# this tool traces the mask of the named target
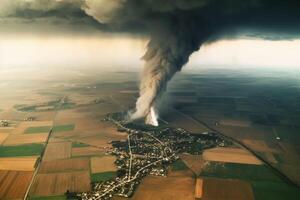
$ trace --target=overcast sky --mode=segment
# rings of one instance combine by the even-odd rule
[[[144,64],[140,59],[146,50],[146,46],[149,38],[139,28],[139,34],[104,33],[100,31],[103,22],[108,22],[108,16],[114,17],[114,10],[118,11],[121,0],[90,0],[86,1],[78,0],[55,0],[51,1],[35,0],[0,0],[0,69],[16,67],[38,67],[42,68],[53,67],[96,67],[104,69],[115,67],[127,69],[138,69]],[[242,39],[220,40],[211,44],[203,44],[200,50],[191,56],[188,66],[185,70],[195,68],[220,66],[229,67],[268,67],[282,69],[292,68],[300,69],[300,40],[292,39],[288,37],[282,40]],[[157,3],[150,9],[159,12],[170,12],[174,9],[186,9],[204,6],[200,1],[195,1],[189,6],[183,1],[175,1],[181,4],[166,4],[164,8],[158,3],[162,1],[152,1]],[[239,10],[245,4],[235,3],[235,7]],[[125,30],[131,30],[135,27],[128,27],[124,22]],[[88,10],[82,2],[90,2]],[[135,16],[136,13],[134,9],[133,16],[139,19],[139,15]],[[106,5],[107,9],[103,9],[102,5]]]
[[[92,35],[88,34],[83,34],[72,36],[50,34],[50,35],[44,33],[39,35],[21,34],[0,34],[0,68],[19,67],[97,67],[100,69],[115,67],[127,69],[137,69],[143,65],[141,59],[148,41],[148,37],[134,37],[122,34],[104,34],[100,32]],[[187,70],[193,68],[222,66],[229,67],[269,67],[282,69],[289,68],[300,68],[300,40],[269,41],[265,40],[243,39],[237,39],[235,40],[222,40],[211,44],[203,45],[200,50],[192,55],[189,62]]]

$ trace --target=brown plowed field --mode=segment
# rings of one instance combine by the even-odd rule
[[[202,155],[195,155],[187,154],[184,154],[180,155],[180,157],[183,161],[195,174],[199,175],[201,172],[202,168],[204,164],[204,159],[203,161]]]
[[[203,195],[202,199],[205,200],[254,200],[254,196],[251,185],[248,183],[244,181],[238,180],[231,180],[225,179],[227,180],[217,179],[204,179],[203,184]]]
[[[194,200],[195,185],[195,181],[193,178],[189,177],[161,177],[147,176],[143,181],[134,195],[132,199],[135,200],[190,200]]]
[[[97,155],[101,155],[105,153],[105,151],[101,149],[94,147],[74,147],[76,148],[72,148],[72,154],[73,158],[75,156],[82,156]]]
[[[0,171],[0,199],[23,199],[24,196],[31,180],[33,173],[34,172],[28,172],[10,171]]]
[[[92,157],[91,160],[91,172],[94,173],[104,172],[111,171],[116,171],[117,169],[115,164],[114,163],[116,159],[116,157],[114,156],[105,156],[101,157]]]
[[[71,192],[85,192],[90,190],[90,175],[88,171],[82,171],[78,172],[57,173],[43,174],[39,174],[37,175],[33,184],[30,190],[31,197],[32,196],[48,196],[61,195],[65,193],[68,189]]]
[[[89,159],[87,158],[73,158],[75,159],[58,160],[50,161],[46,161],[42,162],[39,172],[40,173],[50,173],[57,172],[74,171],[78,171],[82,170],[87,171],[89,170]]]
[[[48,161],[52,160],[61,159],[70,158],[71,156],[71,150],[72,146],[71,142],[61,142],[57,143],[49,143],[46,148],[45,154],[43,158],[44,161]]]

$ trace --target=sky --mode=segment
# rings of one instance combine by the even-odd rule
[[[152,21],[147,17],[149,12],[155,16],[161,13],[169,14],[178,9],[185,11],[191,9],[199,9],[199,13],[208,6],[215,1],[192,1],[178,0],[174,3],[169,1],[151,0],[145,1],[138,7],[134,4],[130,4],[128,0],[51,0],[47,1],[41,0],[0,0],[0,69],[37,67],[42,69],[60,67],[66,68],[89,67],[94,67],[105,70],[110,69],[139,69],[143,64],[141,58],[145,52],[149,38],[144,29],[152,25]],[[222,39],[212,43],[202,45],[199,51],[193,53],[184,70],[199,69],[206,67],[225,67],[229,68],[250,67],[259,67],[277,69],[300,69],[300,39],[277,34],[278,30],[274,29],[274,34],[267,41],[265,35],[258,34],[257,38],[240,37],[228,39]],[[273,25],[273,19],[277,16],[279,21],[283,20],[284,29],[278,24],[281,29],[293,33],[294,29],[299,30],[291,23],[298,20],[288,20],[284,17],[292,16],[292,11],[299,13],[297,9],[293,10],[298,4],[293,5],[294,1],[290,0],[275,7],[269,1],[261,0],[259,6],[256,1],[248,0],[242,3],[227,1],[222,6],[225,16],[229,17],[236,12],[241,13],[240,17],[248,15],[247,9],[261,7],[263,20],[265,11],[270,11],[271,21],[265,20],[263,25],[269,24]],[[124,31],[102,32],[106,25],[120,25]],[[136,34],[125,34],[126,30],[134,33],[135,27],[129,22],[134,19],[134,24],[140,25]],[[282,11],[281,15],[274,15],[269,6],[276,11]],[[283,38],[283,40],[274,40],[274,38]],[[214,19],[213,12],[209,16]],[[214,24],[219,26],[217,19]],[[141,1],[130,0],[137,3]],[[187,38],[191,37],[187,33]],[[285,9],[287,5],[289,9]],[[176,48],[180,49],[180,45]]]
[[[139,69],[143,64],[142,57],[149,39],[143,36],[135,37],[124,34],[100,33],[91,35],[87,34],[73,35],[38,34],[37,35],[21,34],[0,34],[0,68],[12,68],[38,67],[42,68],[53,67],[77,68],[78,67],[94,67],[105,70],[113,68],[126,70]],[[199,51],[194,53],[191,57],[186,69],[200,69],[204,67],[258,67],[282,69],[300,69],[300,40],[294,40],[272,41],[257,39],[236,39],[234,40],[222,40],[209,44],[204,44]]]

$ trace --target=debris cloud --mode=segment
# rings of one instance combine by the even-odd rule
[[[150,40],[146,52],[143,58],[145,62],[140,85],[140,95],[136,104],[136,111],[131,115],[131,119],[146,118],[146,123],[155,124],[152,120],[157,108],[157,104],[161,96],[166,89],[168,81],[187,63],[191,54],[199,49],[201,45],[222,38],[233,38],[238,35],[273,40],[289,39],[299,37],[300,29],[300,1],[296,0],[224,0],[220,1],[216,0],[74,0],[59,0],[54,1],[44,0],[19,0],[13,1],[3,0],[0,4],[0,17],[24,17],[34,20],[54,15],[61,18],[73,20],[84,18],[84,22],[101,29],[108,31],[122,31],[150,35]]]

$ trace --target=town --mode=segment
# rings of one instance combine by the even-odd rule
[[[112,147],[107,153],[111,154],[117,157],[115,164],[116,164],[118,169],[116,178],[104,182],[94,183],[92,192],[76,194],[77,199],[90,200],[102,200],[111,199],[115,195],[125,197],[130,197],[133,195],[136,188],[143,178],[148,175],[167,176],[168,167],[179,158],[179,153],[201,154],[203,150],[220,146],[222,147],[231,145],[231,143],[221,138],[215,133],[212,132],[200,134],[193,134],[181,128],[161,127],[154,127],[136,123],[128,122],[124,120],[124,113],[114,113],[106,116],[105,120],[113,123],[117,126],[118,130],[128,133],[127,140],[121,141],[111,141]]]

